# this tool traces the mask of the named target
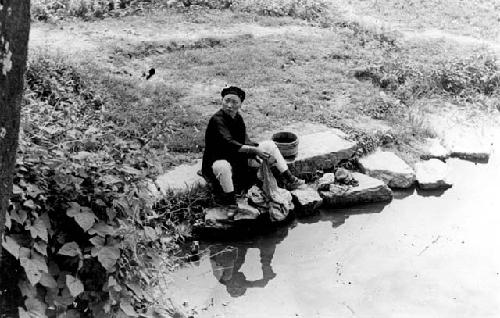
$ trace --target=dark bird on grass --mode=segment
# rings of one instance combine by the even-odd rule
[[[153,68],[151,68],[148,72],[147,76],[146,73],[144,73],[142,74],[143,78],[145,76],[147,81],[148,80],[155,74],[155,69]]]

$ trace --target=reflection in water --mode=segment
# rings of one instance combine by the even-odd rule
[[[288,227],[278,228],[271,236],[262,236],[255,239],[254,241],[241,243],[236,247],[219,244],[210,246],[210,261],[214,275],[221,284],[225,285],[228,293],[233,297],[243,296],[248,288],[262,288],[266,286],[270,280],[276,277],[276,273],[273,270],[271,265],[276,247],[288,234]],[[251,248],[259,248],[261,269],[263,274],[261,279],[255,280],[248,280],[241,268],[245,262],[247,251]]]
[[[331,222],[333,228],[337,227],[345,223],[349,216],[370,213],[378,213],[382,211],[387,203],[376,203],[353,207],[322,211],[318,214],[296,220],[291,226],[285,226],[274,229],[272,233],[265,235],[258,236],[254,240],[247,242],[238,242],[230,246],[223,244],[215,244],[208,247],[210,254],[210,262],[213,274],[220,283],[225,286],[227,291],[231,297],[239,297],[244,295],[248,288],[264,288],[271,280],[277,276],[271,265],[276,248],[288,235],[288,230],[300,223],[310,224],[327,221]],[[241,269],[245,263],[248,250],[254,248],[258,249],[262,274],[262,278],[255,280],[249,280]]]
[[[425,197],[441,197],[449,188],[448,189],[430,190],[422,190],[418,188],[417,189],[416,193],[420,196]]]

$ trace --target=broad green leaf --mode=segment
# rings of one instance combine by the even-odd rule
[[[138,317],[138,314],[128,300],[122,299],[120,301],[120,309],[122,309],[125,314],[129,317]]]
[[[77,243],[73,241],[74,242],[71,242],[64,244],[58,252],[59,255],[74,256],[81,255],[81,251]]]
[[[116,263],[120,256],[120,249],[116,247],[108,246],[104,246],[104,247],[100,249],[97,255],[98,259],[98,260],[102,265],[108,272],[114,272],[114,267]]]
[[[35,210],[36,208],[36,206],[34,202],[32,201],[34,200],[28,200],[23,203],[23,206],[32,209],[30,210]]]
[[[27,219],[27,214],[25,210],[19,210],[17,211],[12,211],[10,217],[11,215],[11,219],[22,225],[24,224],[24,223]]]
[[[32,261],[36,263],[38,268],[42,272],[48,273],[49,271],[47,263],[47,258],[33,250],[31,252],[31,257]]]
[[[47,317],[45,313],[47,308],[47,305],[38,299],[34,297],[30,297],[25,300],[25,305],[27,310],[33,318],[34,317],[41,318],[45,318]]]
[[[96,224],[87,232],[92,235],[96,234],[100,236],[104,237],[107,235],[111,235],[115,234],[115,229],[112,227],[103,222],[100,222]]]
[[[76,202],[69,202],[70,207],[66,210],[66,214],[71,217],[73,217],[83,212],[91,212],[91,209],[87,207],[81,206]]]
[[[37,284],[40,280],[43,273],[48,273],[48,268],[45,257],[35,251],[30,251],[29,249],[21,248],[20,253],[20,263],[24,270],[29,281],[33,286]]]
[[[89,241],[95,246],[104,246],[105,242],[105,239],[103,237],[97,236],[93,236]]]
[[[38,266],[38,264],[31,259],[27,258],[22,258],[21,261],[21,265],[24,269],[27,277],[29,281],[33,286],[37,284],[40,281],[42,274]]]
[[[18,195],[23,193],[23,189],[17,185],[15,183],[13,186],[13,193],[14,195]]]
[[[57,287],[57,283],[53,277],[50,274],[46,273],[42,273],[41,278],[39,282],[41,285],[50,289],[55,288]]]
[[[8,211],[5,215],[5,227],[10,230],[12,225],[12,220],[10,216],[10,214]]]
[[[31,318],[31,317],[28,312],[23,309],[22,307],[18,307],[19,318]]]
[[[2,240],[2,247],[6,250],[17,259],[19,259],[20,255],[20,251],[21,247],[20,244],[18,244],[16,240],[15,240],[9,236],[5,236]]]
[[[18,287],[22,295],[27,298],[36,297],[37,293],[37,292],[36,288],[26,281],[24,280],[23,280],[18,283]]]
[[[70,292],[73,297],[77,297],[79,295],[84,291],[84,287],[80,280],[77,278],[71,275],[66,275],[66,284]]]
[[[46,242],[48,242],[48,230],[45,223],[41,218],[37,218],[33,224],[32,226],[28,227],[28,231],[29,230],[31,235],[34,239],[38,237],[39,237]]]
[[[97,219],[96,215],[92,212],[84,212],[74,216],[75,221],[79,224],[82,229],[86,232],[92,227],[97,220]]]
[[[42,241],[36,241],[33,246],[35,250],[42,254],[42,255],[47,256],[48,256],[47,251],[47,243]]]
[[[27,184],[26,189],[27,195],[30,197],[35,199],[39,194],[43,193],[43,191],[37,186],[33,184]]]
[[[158,237],[156,233],[155,229],[151,228],[152,227],[145,226],[144,228],[145,234],[148,239],[152,241],[154,241],[158,239]]]

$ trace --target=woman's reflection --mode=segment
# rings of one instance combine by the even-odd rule
[[[243,296],[248,288],[262,288],[266,286],[269,281],[273,279],[276,275],[271,266],[276,247],[288,234],[288,228],[284,227],[279,229],[270,236],[260,237],[251,242],[238,244],[236,247],[219,244],[210,246],[210,261],[212,266],[213,274],[221,284],[225,285],[228,292],[232,297]],[[261,279],[255,280],[248,280],[245,275],[240,269],[244,263],[248,248],[258,248],[259,250],[261,267],[263,274]]]

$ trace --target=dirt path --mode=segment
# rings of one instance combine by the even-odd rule
[[[137,44],[145,42],[194,41],[203,38],[229,38],[244,34],[259,37],[287,34],[315,36],[316,29],[311,27],[298,25],[274,26],[264,26],[257,23],[235,23],[227,26],[223,20],[219,26],[212,23],[188,23],[180,21],[172,21],[167,18],[127,17],[120,19],[109,19],[93,22],[65,22],[58,26],[40,23],[36,23],[31,27],[30,42],[30,48],[35,51],[46,50],[71,55],[79,54],[86,55],[90,52],[98,53],[98,55],[106,54],[116,46],[124,43],[129,44]]]
[[[458,32],[453,33],[445,30],[431,27],[429,28],[417,28],[411,25],[410,20],[405,23],[398,23],[390,21],[388,18],[383,18],[365,14],[356,9],[351,3],[351,5],[343,3],[340,11],[346,20],[357,22],[366,27],[386,31],[397,32],[402,36],[404,40],[410,41],[421,40],[443,40],[456,43],[463,46],[485,47],[493,51],[500,57],[500,39],[495,40],[457,33]]]

